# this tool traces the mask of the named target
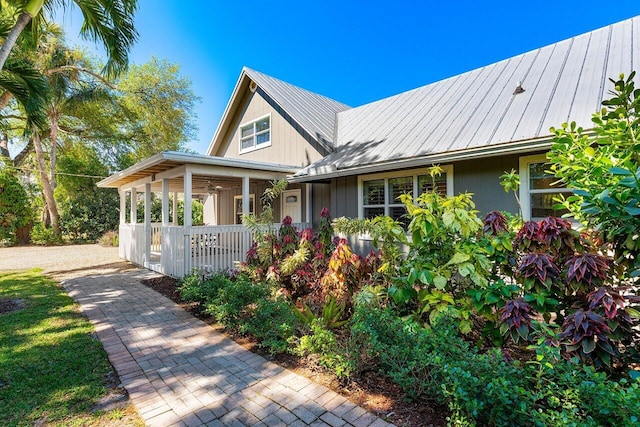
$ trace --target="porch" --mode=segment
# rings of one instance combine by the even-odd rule
[[[120,257],[136,264],[172,277],[181,278],[195,270],[205,273],[236,268],[243,261],[253,241],[250,231],[240,223],[244,213],[260,214],[260,197],[271,181],[282,179],[298,169],[290,166],[173,152],[163,152],[99,182],[98,186],[119,189],[120,199],[119,252]],[[274,221],[280,221],[288,214],[299,228],[311,227],[311,185],[298,185],[274,202]],[[194,223],[193,204],[197,198],[202,202],[202,225]],[[153,198],[161,202],[161,215],[155,212],[156,222],[152,222]],[[139,208],[145,213],[142,217],[138,215]],[[274,224],[276,231],[280,224]]]

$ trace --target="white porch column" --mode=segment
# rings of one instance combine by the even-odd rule
[[[185,171],[184,180],[184,227],[192,227],[192,171],[188,169]]]
[[[169,179],[162,179],[162,226],[169,226]]]
[[[145,257],[144,259],[145,267],[148,267],[150,263],[151,253],[151,188],[151,184],[147,183],[145,186],[144,211],[145,242]]]
[[[126,198],[127,196],[126,191],[122,190],[124,189],[119,189],[118,193],[119,193],[120,206],[119,219],[119,224],[122,225],[126,223]]]
[[[137,222],[137,192],[136,188],[132,188],[130,192],[131,199],[130,212],[130,223],[132,224],[136,224]]]
[[[242,187],[242,213],[245,215],[250,213],[250,180],[249,176],[243,176]]]
[[[172,224],[174,225],[178,225],[178,192],[173,192],[172,205]]]

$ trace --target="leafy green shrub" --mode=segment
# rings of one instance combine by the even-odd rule
[[[181,299],[188,302],[196,302],[203,306],[215,298],[222,287],[231,286],[231,280],[227,275],[218,273],[205,277],[197,272],[184,277],[178,287]]]
[[[32,221],[33,213],[29,203],[27,192],[20,182],[16,175],[11,172],[8,168],[4,167],[4,163],[0,159],[0,242],[4,241],[9,244],[14,244],[16,241],[16,233],[20,228],[24,227]]]
[[[241,318],[247,315],[249,306],[269,296],[271,292],[270,286],[264,282],[252,283],[250,279],[241,275],[235,278],[230,278],[226,273],[215,273],[207,278],[195,273],[184,278],[178,288],[181,298],[186,301],[198,302],[203,309],[205,313],[212,315],[218,322],[226,327],[237,327],[240,323]]]
[[[596,372],[592,367],[560,359],[549,346],[539,346],[538,358],[531,363],[523,364],[506,362],[498,349],[482,353],[458,337],[454,327],[446,316],[441,317],[430,329],[425,329],[414,323],[404,321],[389,310],[356,309],[351,330],[352,342],[359,343],[350,353],[357,366],[371,365],[371,361],[377,361],[377,367],[401,387],[410,398],[432,397],[449,406],[451,412],[450,423],[505,426],[564,425],[568,426],[587,425],[639,425],[638,410],[640,406],[640,382],[636,380],[612,381],[603,373]]]
[[[301,326],[300,322],[294,310],[297,310],[285,301],[278,299],[279,300],[262,299],[257,302],[252,314],[240,328],[241,331],[251,334],[260,340],[260,345],[273,353],[285,352],[289,346],[289,343]]]
[[[106,246],[117,247],[119,244],[119,238],[118,231],[116,231],[112,230],[107,232],[100,237],[99,242],[102,246]]]
[[[637,233],[640,228],[640,158],[639,152],[640,92],[635,88],[634,71],[627,78],[622,73],[617,80],[610,79],[614,87],[611,99],[603,101],[604,108],[592,117],[593,124],[587,129],[578,126],[573,122],[551,130],[555,135],[549,157],[551,164],[550,168],[567,187],[574,189],[574,194],[562,203],[574,216],[598,232],[605,245],[604,251],[611,249],[614,253],[615,267],[623,281],[640,277],[640,240]]]
[[[36,223],[31,231],[31,242],[36,245],[50,246],[53,245],[59,245],[63,243],[60,238],[56,236],[52,228],[47,228],[41,223]]]
[[[217,322],[227,327],[235,327],[239,326],[241,318],[247,314],[248,306],[256,303],[260,300],[269,296],[271,292],[271,288],[268,284],[260,282],[254,284],[249,279],[244,276],[240,276],[234,280],[228,279],[218,281],[221,285],[214,296],[207,299],[204,306],[206,313],[213,315]]]
[[[353,370],[353,363],[346,350],[334,332],[328,329],[321,319],[315,318],[309,325],[310,333],[301,337],[298,344],[293,351],[296,354],[303,356],[309,354],[315,354],[319,356],[319,363],[323,366],[332,371],[340,378],[349,376]]]

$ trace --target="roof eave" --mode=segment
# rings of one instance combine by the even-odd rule
[[[404,169],[422,166],[426,164],[440,164],[466,160],[477,158],[492,157],[500,155],[504,155],[526,153],[547,150],[551,147],[552,142],[551,137],[546,137],[534,140],[528,140],[497,145],[480,147],[452,152],[439,153],[390,161],[371,164],[363,166],[359,166],[346,168],[319,174],[295,175],[287,177],[290,183],[301,183],[319,181],[346,176],[366,174],[400,169]]]
[[[298,172],[301,168],[294,166],[281,164],[260,162],[238,159],[187,153],[171,151],[166,151],[157,154],[138,163],[122,171],[116,173],[98,182],[97,186],[103,188],[118,188],[117,182],[133,174],[166,161],[188,164],[219,166],[239,168],[272,172],[287,174],[292,174]]]

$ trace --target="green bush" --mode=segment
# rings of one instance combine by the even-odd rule
[[[221,281],[222,286],[218,290],[216,295],[205,303],[205,312],[214,316],[217,322],[227,327],[231,328],[239,326],[241,318],[247,313],[247,309],[249,305],[257,303],[261,299],[268,297],[271,291],[269,285],[262,283],[253,283],[245,277],[241,276],[234,280]]]
[[[269,296],[271,290],[268,284],[262,283],[252,283],[245,275],[232,279],[225,273],[217,273],[207,277],[194,273],[184,278],[178,288],[181,298],[186,301],[198,302],[204,308],[204,312],[213,316],[217,322],[226,327],[239,327],[241,317],[247,314],[247,307]]]
[[[223,287],[232,285],[228,276],[224,274],[214,274],[206,278],[200,274],[194,273],[184,277],[178,288],[181,297],[184,301],[191,302],[196,302],[203,306],[205,305],[218,295],[219,290]]]
[[[36,245],[50,246],[55,245],[59,245],[63,243],[61,239],[55,235],[53,229],[45,227],[43,223],[36,223],[32,229],[30,235],[32,243]]]
[[[361,367],[364,361],[377,360],[377,367],[395,382],[412,398],[434,397],[451,408],[451,424],[458,425],[469,424],[502,426],[515,425],[529,426],[538,425],[638,425],[637,413],[640,406],[640,382],[614,381],[591,367],[557,358],[549,346],[540,346],[537,361],[523,365],[505,361],[499,350],[482,353],[460,338],[450,320],[445,316],[430,329],[425,329],[414,323],[404,321],[388,310],[356,309],[351,330],[352,342],[360,344],[352,349],[351,355]]]
[[[319,318],[315,318],[309,325],[310,333],[301,337],[299,342],[293,352],[301,356],[309,354],[314,354],[318,355],[320,364],[334,372],[339,378],[349,376],[353,371],[354,364],[352,359],[348,354],[346,350],[334,332],[328,329],[323,320]]]
[[[14,244],[16,240],[16,233],[20,228],[24,227],[32,221],[33,213],[29,203],[29,199],[26,191],[15,174],[8,168],[6,168],[0,159],[0,242],[4,242],[9,245]]]
[[[286,351],[292,338],[301,327],[301,323],[293,310],[296,310],[290,304],[282,300],[278,300],[262,299],[257,302],[252,314],[240,328],[242,332],[246,332],[251,334],[260,340],[260,346],[269,350],[272,354]]]

